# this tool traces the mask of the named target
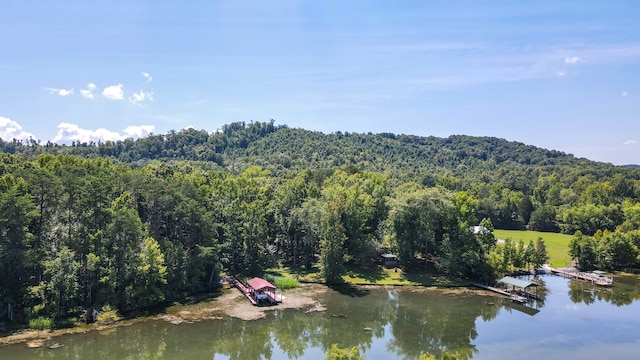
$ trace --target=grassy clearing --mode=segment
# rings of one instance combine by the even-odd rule
[[[346,273],[342,278],[346,284],[353,285],[386,285],[390,286],[395,285],[432,286],[456,286],[465,285],[466,282],[457,281],[440,276],[434,276],[418,272],[405,272],[401,269],[387,268],[381,266],[377,266],[369,269],[364,269],[352,267],[348,267]],[[321,276],[319,268],[315,267],[308,271],[298,271],[297,273],[288,267],[271,268],[266,272],[274,276],[297,279],[301,282],[316,283],[324,283],[324,278]]]
[[[434,276],[420,272],[405,272],[398,267],[397,271],[393,268],[388,268],[379,266],[372,269],[360,269],[352,268],[348,269],[347,274],[342,277],[345,283],[353,285],[404,285],[437,286],[452,286],[463,285],[467,283],[457,281],[440,276]]]
[[[544,232],[513,230],[495,230],[494,234],[497,239],[507,239],[509,238],[515,242],[519,242],[521,238],[527,246],[530,239],[535,242],[539,237],[544,240],[547,251],[550,258],[549,262],[552,267],[563,267],[571,263],[571,259],[568,254],[569,250],[569,243],[572,237],[571,235]]]
[[[278,288],[282,290],[293,289],[299,287],[299,282],[295,278],[288,276],[277,276],[270,273],[265,273],[264,278]]]

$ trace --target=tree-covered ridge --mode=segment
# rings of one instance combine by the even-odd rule
[[[436,174],[490,171],[510,166],[521,168],[534,166],[552,170],[565,166],[585,168],[585,173],[596,172],[601,175],[611,176],[624,170],[614,166],[577,158],[567,154],[492,137],[477,137],[458,135],[443,138],[408,135],[337,132],[329,134],[293,128],[284,125],[276,126],[272,122],[241,122],[224,125],[218,132],[210,133],[203,130],[187,129],[178,132],[172,131],[166,134],[155,134],[137,140],[109,141],[102,143],[85,143],[75,142],[70,146],[51,143],[40,145],[34,141],[24,144],[16,140],[0,139],[0,151],[24,155],[63,154],[87,157],[107,157],[118,162],[134,162],[156,160],[212,161],[227,169],[239,171],[249,166],[260,165],[271,170],[321,168],[329,168],[348,164],[371,171],[393,171],[402,174],[422,174],[425,170]]]
[[[623,222],[622,204],[626,199],[634,203],[640,200],[640,169],[616,166],[576,158],[570,155],[491,137],[452,136],[444,138],[389,134],[323,133],[290,128],[285,125],[277,126],[272,122],[231,123],[212,134],[192,129],[139,139],[97,144],[75,144],[71,146],[24,144],[17,142],[0,142],[5,152],[34,156],[45,153],[74,155],[89,158],[108,158],[115,162],[145,164],[154,160],[168,161],[185,160],[198,162],[200,167],[227,171],[237,174],[254,165],[270,170],[274,175],[288,177],[300,171],[315,169],[320,179],[338,166],[350,172],[369,171],[387,173],[393,186],[412,181],[429,187],[438,185],[454,191],[466,191],[480,199],[478,221],[486,217],[491,219],[497,228],[572,232],[579,230],[586,234],[593,234],[598,229],[613,230]]]

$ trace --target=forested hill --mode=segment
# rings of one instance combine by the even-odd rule
[[[607,179],[619,174],[626,178],[638,179],[639,169],[626,168],[576,158],[572,155],[497,138],[456,135],[445,138],[407,135],[337,132],[329,134],[275,125],[271,122],[234,123],[223,126],[221,130],[212,134],[202,130],[189,129],[140,139],[100,143],[74,143],[70,146],[49,143],[42,145],[32,142],[26,145],[16,141],[0,141],[0,151],[29,156],[44,154],[69,154],[87,158],[106,157],[118,162],[143,164],[152,160],[181,160],[211,162],[224,169],[238,173],[250,166],[257,165],[275,172],[289,170],[346,168],[390,173],[395,178],[415,181],[428,186],[440,184],[453,189],[463,189],[478,181],[497,182],[510,189],[531,193],[540,175],[556,173],[561,179],[570,173],[573,181],[578,176],[589,175]]]

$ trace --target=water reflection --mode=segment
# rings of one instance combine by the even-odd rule
[[[595,286],[589,283],[573,280],[569,282],[569,297],[575,303],[583,303],[588,305],[596,302],[603,301],[618,306],[624,306],[631,305],[635,300],[640,300],[640,283],[637,276],[626,274],[616,274],[615,279],[615,285],[612,287],[601,287]]]

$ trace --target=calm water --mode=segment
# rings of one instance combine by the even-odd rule
[[[640,355],[640,284],[637,278],[616,277],[616,286],[612,289],[600,289],[587,284],[552,276],[543,276],[544,288],[540,292],[544,300],[526,307],[496,298],[464,292],[442,290],[380,289],[353,291],[330,291],[319,299],[328,308],[326,312],[306,313],[294,310],[273,312],[265,320],[245,321],[230,318],[191,324],[172,325],[161,321],[150,321],[112,330],[60,337],[53,340],[64,346],[58,349],[29,349],[23,344],[0,348],[0,359],[323,359],[325,351],[334,343],[344,346],[359,346],[368,359],[418,358],[423,351],[438,355],[444,350],[468,359],[562,359],[577,358],[638,359]]]

